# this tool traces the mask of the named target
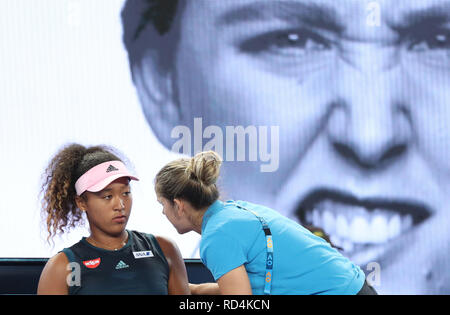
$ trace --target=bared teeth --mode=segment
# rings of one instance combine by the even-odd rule
[[[400,219],[399,215],[394,215],[389,221],[386,216],[380,213],[374,216],[371,221],[370,228],[370,241],[373,243],[382,243],[386,242],[389,238],[390,234],[394,237],[400,234],[400,229],[395,229],[397,228],[394,224],[393,227],[392,234],[389,230],[389,224],[392,220],[396,221],[398,217]]]
[[[400,233],[397,231],[400,231],[401,234],[402,228],[402,222],[400,215],[395,215],[389,220],[388,227],[388,238],[391,239],[396,237]]]
[[[322,228],[326,231],[330,231],[327,233],[332,234],[333,234],[335,230],[336,226],[335,217],[331,211],[325,210],[322,214]]]
[[[371,234],[370,231],[371,229],[370,224],[366,219],[361,216],[357,215],[352,221],[350,225],[350,240],[354,243],[370,243]]]
[[[314,210],[306,212],[306,220],[312,225],[323,228],[331,237],[333,242],[342,247],[353,248],[353,245],[360,244],[382,244],[400,235],[409,229],[413,223],[413,219],[411,215],[401,215],[395,212],[389,210],[377,209],[369,211],[363,207],[345,205],[327,201],[320,203]]]
[[[350,235],[349,230],[349,226],[347,220],[343,214],[338,214],[340,215],[337,215],[336,223],[336,227],[335,234],[342,238],[347,239],[348,239]]]

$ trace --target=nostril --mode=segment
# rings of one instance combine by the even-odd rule
[[[387,149],[381,154],[375,154],[365,155],[355,150],[349,145],[338,142],[333,142],[332,145],[335,151],[348,162],[361,168],[361,169],[368,170],[378,169],[386,166],[390,163],[402,156],[407,150],[407,145],[401,144],[391,146]]]
[[[380,161],[382,163],[384,163],[399,157],[403,155],[407,150],[408,146],[404,144],[401,144],[393,146],[388,150],[381,156]]]
[[[332,144],[336,152],[341,156],[347,161],[352,162],[350,163],[358,165],[361,167],[365,169],[372,168],[371,163],[364,162],[364,161],[360,159],[353,149],[351,149],[348,145],[341,143],[337,142],[333,142]]]

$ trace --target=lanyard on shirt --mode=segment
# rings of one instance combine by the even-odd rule
[[[269,227],[267,223],[264,218],[260,217],[257,213],[242,206],[232,201],[228,201],[225,203],[231,204],[239,208],[250,212],[254,214],[258,219],[261,222],[263,230],[265,234],[266,240],[266,262],[265,281],[264,294],[270,295],[271,289],[272,278],[273,268],[273,244],[272,235]]]

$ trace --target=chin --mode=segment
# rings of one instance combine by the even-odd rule
[[[116,236],[120,236],[125,230],[126,229],[126,225],[122,225],[120,226],[116,226],[110,229],[111,234]]]
[[[176,228],[177,232],[181,235],[185,234],[191,231],[192,230],[184,229]]]

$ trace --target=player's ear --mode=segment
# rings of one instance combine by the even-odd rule
[[[75,196],[75,202],[78,208],[82,211],[86,211],[87,209],[87,202],[86,198],[84,198],[80,196]]]
[[[161,52],[149,50],[138,63],[132,66],[133,78],[141,105],[145,116],[148,123],[159,140],[163,144],[169,148],[173,140],[170,136],[173,128],[181,123],[180,115],[181,117],[180,108],[176,96],[174,72],[172,68],[162,66],[165,62],[161,61]]]
[[[177,12],[172,19],[160,21],[155,25],[151,13],[152,7],[147,0],[130,0],[125,2],[121,15],[123,26],[123,42],[128,54],[132,78],[136,88],[141,105],[147,121],[160,142],[169,147],[173,141],[170,136],[173,128],[180,124],[180,108],[177,100],[174,62],[179,38],[179,26],[180,20],[178,16],[183,10],[176,4]]]

